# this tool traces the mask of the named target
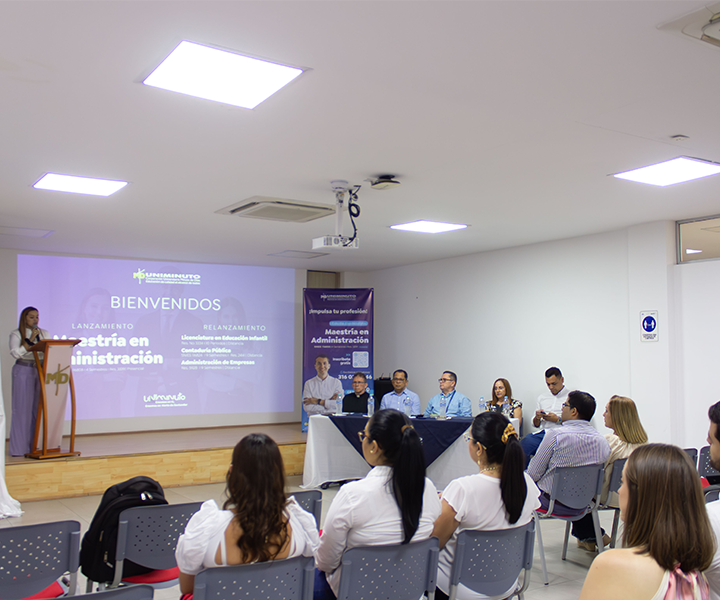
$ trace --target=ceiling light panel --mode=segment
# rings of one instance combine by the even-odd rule
[[[47,173],[33,185],[34,188],[47,190],[107,197],[126,186],[127,182],[123,181],[99,179],[61,174]]]
[[[394,225],[390,227],[392,229],[405,231],[409,231],[425,233],[440,233],[463,229],[467,228],[468,226],[464,224],[455,224],[422,220],[403,224]]]
[[[671,160],[633,170],[615,174],[616,178],[659,186],[666,186],[701,178],[720,173],[720,164],[705,160],[686,157],[678,157]]]
[[[143,82],[147,85],[205,99],[245,108],[252,109],[303,73],[302,69],[269,62],[183,40],[173,51]]]

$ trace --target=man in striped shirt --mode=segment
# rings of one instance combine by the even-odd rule
[[[604,463],[610,455],[610,447],[604,436],[597,432],[590,422],[596,409],[595,399],[589,393],[578,391],[571,391],[562,406],[562,426],[547,430],[546,434],[528,467],[527,472],[537,484],[542,493],[540,499],[542,508],[547,508],[552,490],[555,469],[559,467],[573,467]],[[563,509],[563,514],[580,514],[583,510]]]

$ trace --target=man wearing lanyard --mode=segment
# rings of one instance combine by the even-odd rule
[[[470,400],[464,395],[455,390],[457,379],[456,374],[450,371],[444,371],[439,381],[439,385],[441,393],[434,396],[429,402],[424,414],[425,418],[434,415],[442,415],[441,407],[441,403],[444,399],[445,405],[445,416],[450,417],[472,417],[471,406]]]
[[[391,381],[394,391],[384,395],[381,401],[380,409],[397,409],[404,413],[404,405],[406,400],[410,400],[410,415],[417,415],[421,413],[420,400],[417,394],[407,389],[408,379],[408,373],[404,370],[396,370]]]

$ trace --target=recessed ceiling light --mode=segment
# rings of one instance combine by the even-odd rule
[[[696,179],[720,173],[720,164],[705,160],[686,157],[678,157],[671,160],[633,170],[615,174],[614,177],[627,180],[659,186],[666,186]]]
[[[390,227],[391,229],[426,233],[439,233],[457,230],[467,228],[468,226],[464,224],[457,224],[421,220],[403,224],[394,225]]]
[[[685,250],[686,252],[686,254],[692,254],[701,253],[702,251],[703,250],[691,249],[689,248]]]
[[[128,182],[122,181],[99,179],[67,175],[48,173],[33,185],[34,188],[56,191],[101,196],[108,196],[116,192],[126,186]]]
[[[201,98],[250,109],[254,108],[301,74],[302,69],[269,62],[183,40],[173,51],[143,82],[147,85]]]

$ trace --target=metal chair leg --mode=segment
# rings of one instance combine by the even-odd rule
[[[563,547],[562,556],[561,555],[562,560],[566,560],[566,556],[567,552],[569,538],[571,523],[570,521],[566,521],[566,525],[565,530]]]
[[[549,585],[549,580],[547,571],[541,532],[540,519],[536,512],[536,528],[538,547],[540,553],[541,563],[545,585]]]

